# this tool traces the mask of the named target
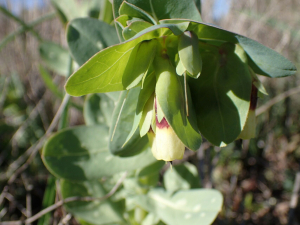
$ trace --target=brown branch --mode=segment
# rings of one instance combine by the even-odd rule
[[[83,197],[76,196],[72,197],[69,197],[65,199],[61,200],[54,204],[46,208],[35,215],[25,220],[25,222],[26,224],[31,223],[38,219],[42,216],[62,206],[63,204],[72,202],[77,201],[84,201],[88,202],[90,201],[101,200],[99,201],[105,200],[113,195],[121,185],[126,177],[127,176],[127,172],[125,172],[115,185],[110,191],[110,192],[105,195],[101,197],[89,197],[91,196]]]
[[[292,95],[296,94],[300,92],[300,86],[289,90],[283,93],[278,95],[272,99],[270,100],[265,104],[260,107],[256,110],[256,116],[257,116],[265,112],[274,105],[288,97],[290,97]]]

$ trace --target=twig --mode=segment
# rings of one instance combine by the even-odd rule
[[[69,197],[63,200],[61,200],[50,206],[41,211],[35,215],[25,220],[25,224],[31,223],[35,221],[41,217],[42,216],[62,206],[63,204],[72,202],[77,201],[86,201],[86,202],[98,200],[99,201],[105,200],[113,195],[124,181],[127,175],[127,172],[125,172],[115,185],[110,191],[110,192],[105,195],[101,197],[89,197],[91,196],[83,197],[76,196],[72,197]]]
[[[295,210],[297,206],[298,202],[300,187],[300,171],[298,171],[296,175],[296,176],[295,180],[292,194],[290,202],[290,207],[288,215],[288,225],[292,225],[294,221]]]
[[[52,132],[56,126],[59,120],[60,116],[66,105],[67,104],[70,97],[70,96],[71,95],[65,94],[64,98],[59,108],[50,125],[45,134],[36,142],[34,146],[30,151],[31,152],[30,156],[26,162],[13,173],[8,181],[8,185],[9,184],[13,183],[16,178],[21,172],[25,170],[34,158],[40,148],[43,146],[44,142],[46,139]],[[30,150],[28,148],[28,150],[26,152]]]
[[[256,116],[257,116],[265,112],[271,107],[277,103],[292,95],[299,93],[300,93],[300,86],[298,86],[283,93],[278,95],[272,99],[268,101],[268,102],[257,109],[256,110]]]

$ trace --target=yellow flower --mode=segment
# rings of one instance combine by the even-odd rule
[[[157,115],[155,115],[155,124],[156,122],[155,134],[151,127],[150,128],[147,134],[153,155],[157,160],[172,161],[176,159],[182,159],[184,154],[185,148],[185,146],[175,133],[171,126],[170,126],[165,118],[164,118],[159,122],[157,118]]]

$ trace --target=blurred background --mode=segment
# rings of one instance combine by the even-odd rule
[[[32,147],[41,149],[37,141],[45,134],[62,100],[65,77],[61,75],[63,69],[57,68],[53,71],[45,70],[41,43],[48,41],[58,43],[66,49],[65,30],[49,0],[0,0],[0,165],[0,221],[11,221],[33,215],[47,206],[47,200],[55,198],[55,181],[43,165],[39,154],[32,154]],[[214,148],[207,143],[203,144],[197,155],[199,161],[198,168],[203,187],[216,188],[224,194],[224,207],[215,224],[300,224],[300,218],[288,216],[294,186],[298,183],[295,179],[299,170],[300,154],[300,123],[299,119],[300,105],[300,81],[299,72],[295,75],[287,78],[271,79],[259,76],[270,95],[258,100],[257,115],[257,138],[245,142],[237,141],[222,149]],[[280,53],[300,67],[300,0],[202,0],[202,17],[204,22],[213,24],[256,40]],[[82,99],[71,100],[73,105],[70,109],[69,120],[70,126],[82,124]],[[64,209],[59,209],[48,215],[48,220],[39,220],[38,224],[47,224],[42,221],[49,221],[54,224],[59,222],[61,217],[65,214]],[[71,219],[68,224],[76,224]],[[295,211],[300,211],[296,206]],[[298,195],[295,199],[297,204]]]

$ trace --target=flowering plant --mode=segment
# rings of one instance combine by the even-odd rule
[[[182,158],[185,147],[195,151],[201,146],[201,134],[214,145],[224,146],[238,138],[251,138],[255,136],[255,110],[257,93],[262,94],[266,93],[256,74],[272,77],[280,77],[292,75],[296,70],[293,64],[281,55],[257,42],[245,37],[202,22],[200,14],[194,13],[191,18],[181,18],[182,15],[173,15],[166,4],[164,11],[170,17],[164,18],[160,15],[163,6],[152,3],[151,11],[147,4],[135,5],[123,0],[115,14],[115,20],[119,31],[120,37],[124,42],[105,49],[95,55],[70,77],[66,84],[66,90],[70,95],[79,96],[91,93],[100,93],[138,89],[136,99],[132,101],[124,100],[126,104],[134,105],[136,109],[133,116],[132,129],[124,143],[128,142],[139,128],[140,136],[148,135],[154,156],[158,159],[169,161]],[[186,6],[181,12],[187,10]]]

